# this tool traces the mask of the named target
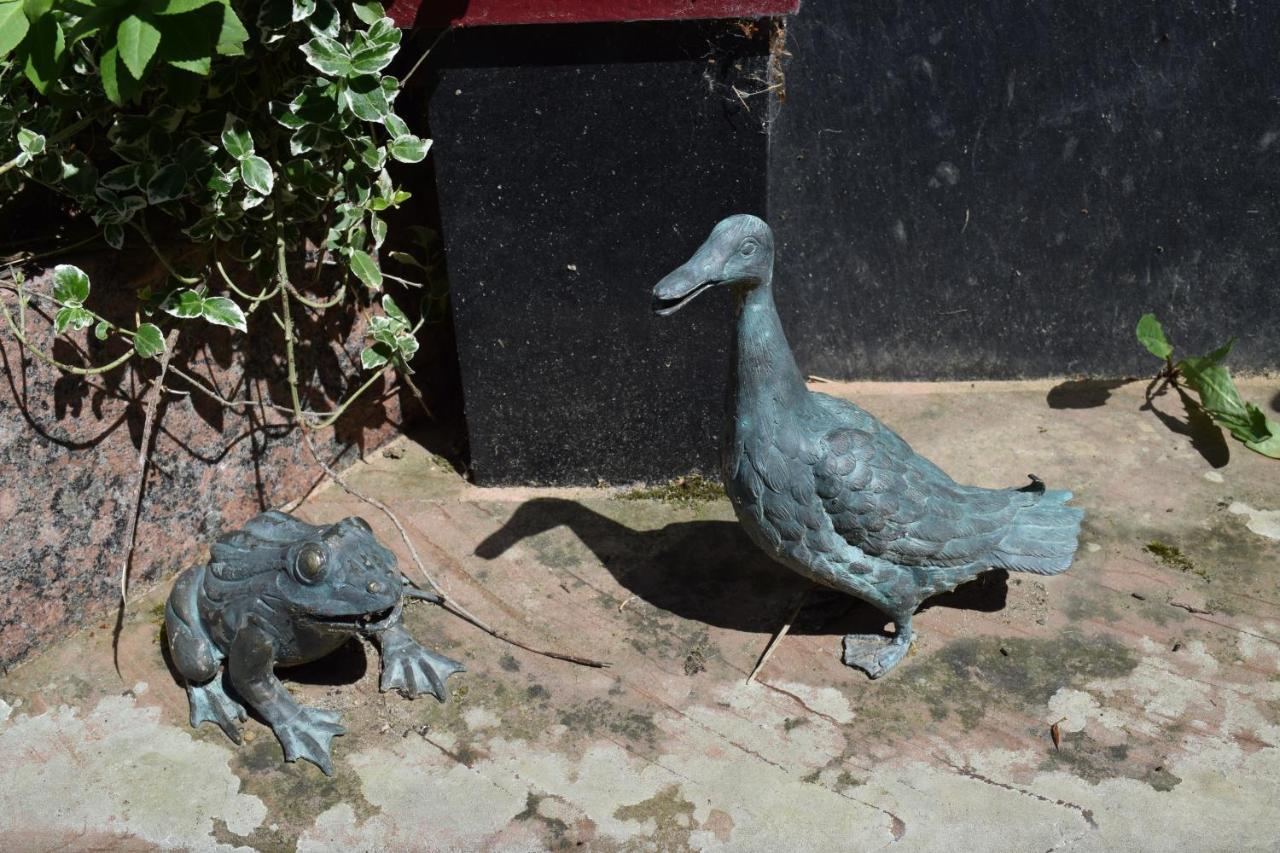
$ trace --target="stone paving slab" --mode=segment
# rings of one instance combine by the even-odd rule
[[[270,730],[251,720],[240,748],[211,726],[188,728],[186,700],[164,663],[159,595],[130,606],[121,635],[117,676],[107,623],[54,645],[0,681],[0,849],[597,850],[1280,850],[1280,465],[1190,426],[1175,395],[1144,409],[1143,383],[1036,383],[822,385],[820,389],[857,399],[957,478],[990,486],[1020,485],[1032,471],[1053,487],[1072,488],[1087,513],[1078,563],[1063,577],[991,576],[932,604],[915,621],[920,640],[903,666],[876,683],[839,664],[840,635],[884,622],[873,610],[813,594],[755,684],[745,678],[807,584],[755,552],[722,500],[681,503],[628,499],[626,489],[477,489],[407,438],[348,472],[349,482],[395,506],[436,579],[475,614],[532,644],[606,659],[611,667],[591,669],[524,653],[423,602],[408,608],[408,625],[423,643],[467,663],[446,705],[377,692],[377,652],[356,642],[321,664],[287,672],[289,688],[308,704],[339,710],[349,734],[334,741],[335,777],[307,764],[285,764]],[[411,571],[406,551],[386,518],[334,486],[315,494],[298,512],[316,522],[363,514]],[[1242,382],[1249,399],[1271,401],[1277,381]]]

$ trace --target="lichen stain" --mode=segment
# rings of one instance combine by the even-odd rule
[[[617,808],[612,815],[618,820],[640,822],[653,821],[655,827],[649,837],[664,851],[678,851],[689,850],[689,833],[696,827],[694,803],[683,796],[679,785],[673,784],[662,789],[648,799],[629,805]]]

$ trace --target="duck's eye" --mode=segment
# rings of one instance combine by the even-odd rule
[[[327,554],[321,546],[314,544],[306,544],[299,550],[296,562],[297,573],[300,580],[307,583],[314,582],[323,575],[327,562]]]
[[[745,240],[740,249],[740,253],[744,256],[749,256],[753,254],[757,247],[757,243],[753,240]]]

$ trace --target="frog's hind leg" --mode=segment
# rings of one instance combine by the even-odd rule
[[[165,606],[165,629],[172,662],[185,682],[190,706],[190,725],[195,728],[205,721],[216,723],[235,743],[241,743],[241,732],[237,723],[248,718],[245,709],[228,695],[224,685],[221,669],[222,655],[202,627],[198,618],[196,595],[200,587],[204,568],[200,567],[184,573],[175,584]]]
[[[448,699],[446,680],[451,674],[466,670],[461,664],[449,658],[430,651],[419,645],[401,624],[396,624],[376,634],[382,660],[382,671],[380,686],[381,691],[397,690],[410,698],[429,693],[442,702]]]

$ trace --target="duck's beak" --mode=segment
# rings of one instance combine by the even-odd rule
[[[667,275],[653,288],[653,311],[660,316],[668,316],[683,307],[704,291],[721,282],[718,276],[723,268],[723,259],[714,241],[708,241],[685,263]]]

